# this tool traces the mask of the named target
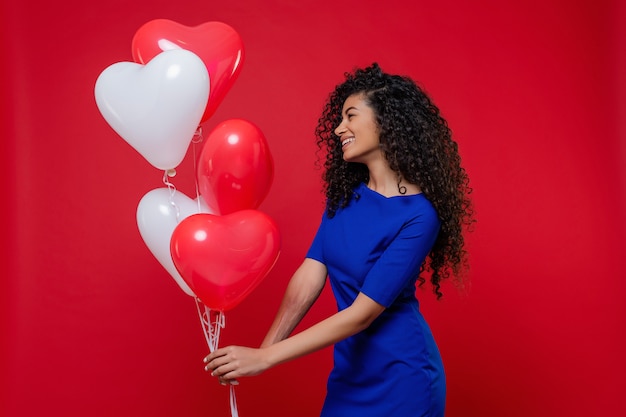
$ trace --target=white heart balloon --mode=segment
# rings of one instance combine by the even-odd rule
[[[178,272],[172,260],[170,249],[170,243],[173,232],[177,225],[188,216],[198,213],[212,213],[202,198],[191,199],[179,191],[172,192],[167,188],[157,188],[144,195],[137,206],[137,224],[142,238],[153,255],[170,274],[185,293],[191,296],[196,296]]]
[[[157,55],[145,65],[129,62],[118,62],[105,69],[99,76],[95,85],[95,97],[97,106],[104,118],[112,128],[150,163],[163,171],[174,168],[182,162],[203,115],[209,95],[210,84],[208,71],[202,60],[192,52],[183,49],[165,51]]]

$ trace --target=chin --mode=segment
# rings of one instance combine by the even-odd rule
[[[357,161],[356,161],[354,156],[351,156],[350,152],[348,151],[349,152],[344,152],[342,156],[343,156],[343,160],[347,162],[359,162]]]

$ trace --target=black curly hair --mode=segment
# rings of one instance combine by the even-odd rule
[[[333,217],[338,208],[347,206],[354,196],[354,190],[357,185],[370,179],[367,165],[344,161],[339,137],[333,131],[342,121],[342,108],[346,99],[354,94],[362,94],[367,104],[374,110],[379,128],[381,149],[391,169],[398,174],[398,185],[401,178],[418,186],[436,209],[441,222],[440,232],[432,249],[420,270],[419,285],[423,285],[426,280],[423,276],[430,274],[430,281],[437,298],[442,297],[440,280],[454,276],[461,285],[464,281],[467,260],[463,232],[465,228],[473,223],[473,209],[469,195],[471,191],[468,175],[462,166],[457,144],[453,139],[447,123],[429,96],[409,77],[384,73],[376,62],[367,67],[358,69],[351,73],[345,73],[345,81],[337,86],[328,98],[316,128],[317,146],[325,157],[323,177],[327,216]]]

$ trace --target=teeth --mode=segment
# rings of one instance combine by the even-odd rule
[[[353,142],[355,140],[352,136],[351,138],[348,138],[342,141],[342,146],[344,146],[349,143]]]

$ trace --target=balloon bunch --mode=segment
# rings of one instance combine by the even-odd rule
[[[95,83],[95,95],[97,107],[109,125],[154,167],[164,171],[163,180],[166,187],[155,189],[145,194],[137,206],[137,223],[142,238],[151,252],[186,294],[195,298],[208,345],[212,352],[218,346],[220,329],[224,327],[224,312],[236,306],[252,292],[272,268],[280,253],[280,236],[275,221],[257,209],[266,196],[273,180],[273,160],[266,140],[260,129],[251,122],[241,119],[231,119],[220,123],[208,136],[194,165],[197,193],[195,200],[176,190],[170,180],[196,137],[202,139],[201,124],[210,118],[238,76],[244,60],[244,51],[240,36],[232,27],[220,22],[210,22],[194,27],[188,27],[166,19],[157,19],[144,24],[136,33],[132,41],[133,62],[118,62],[105,69]],[[231,413],[237,415],[233,389],[231,385]]]

